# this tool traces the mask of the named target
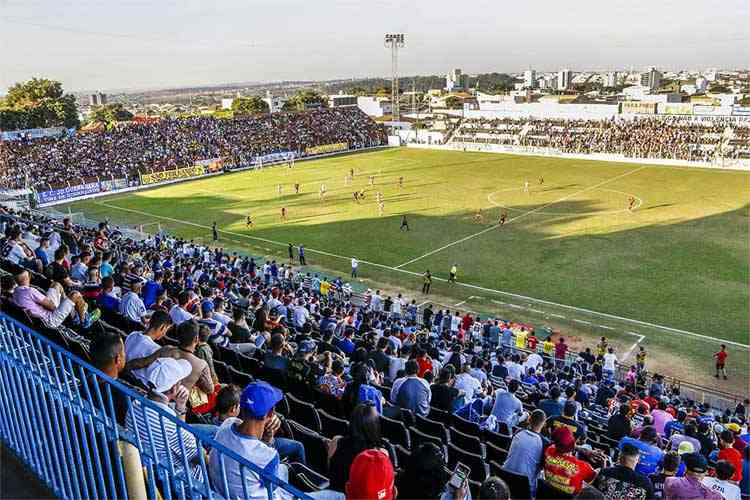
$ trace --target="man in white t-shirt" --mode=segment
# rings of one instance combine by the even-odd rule
[[[701,483],[713,491],[722,495],[725,500],[740,500],[740,489],[738,485],[730,481],[734,474],[734,465],[727,461],[723,460],[718,462],[715,469],[716,473],[716,477],[705,476]]]
[[[172,322],[169,315],[163,311],[154,311],[149,321],[148,329],[144,332],[132,332],[124,341],[126,362],[136,359],[144,358],[149,356],[161,348],[157,341],[163,337],[172,325]],[[132,374],[143,383],[147,383],[147,373],[148,367],[143,369],[133,370]]]
[[[618,361],[617,357],[614,353],[614,349],[610,346],[607,353],[603,357],[603,370],[604,378],[609,380],[613,380]]]
[[[465,400],[467,403],[472,401],[476,397],[481,396],[482,390],[482,384],[474,377],[469,373],[470,369],[470,365],[465,362],[462,373],[458,374],[455,379],[454,387],[465,394]]]

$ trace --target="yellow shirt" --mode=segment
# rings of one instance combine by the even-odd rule
[[[543,348],[544,354],[549,355],[553,354],[554,348],[554,343],[550,341],[545,341],[543,344]]]
[[[457,273],[457,267],[455,266],[453,266],[450,271],[451,274],[456,275]]]
[[[326,281],[322,281],[320,285],[320,293],[325,296],[328,295],[329,290],[331,286],[331,284],[330,283]]]
[[[526,341],[528,334],[529,333],[525,331],[521,331],[517,333],[516,334],[516,347],[521,349],[525,349],[526,345]]]

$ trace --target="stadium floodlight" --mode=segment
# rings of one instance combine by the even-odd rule
[[[396,122],[400,120],[399,99],[398,63],[398,49],[405,47],[405,34],[401,33],[387,33],[384,38],[384,46],[389,49],[390,47],[392,59],[392,87],[391,91],[392,105],[392,111],[393,121]]]

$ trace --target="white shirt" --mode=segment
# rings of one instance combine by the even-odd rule
[[[718,478],[706,476],[702,481],[702,484],[713,491],[719,493],[726,500],[740,500],[740,490],[738,485],[726,481],[720,480]]]
[[[358,262],[356,258],[352,258],[351,261],[351,265],[352,269],[357,269],[358,265]]]
[[[459,390],[464,392],[466,396],[465,401],[469,402],[475,398],[481,390],[481,383],[473,376],[467,373],[461,373],[456,376],[454,387]]]
[[[509,377],[516,380],[520,380],[523,373],[523,369],[521,365],[517,363],[511,362],[506,362],[505,366],[508,370]]]
[[[307,309],[303,306],[295,306],[293,314],[295,327],[300,328],[308,321],[310,315]]]
[[[126,362],[137,359],[149,356],[161,348],[151,337],[150,337],[141,332],[134,332],[126,337],[124,344]],[[131,373],[137,378],[146,384],[148,383],[146,376],[147,367],[142,369],[135,370]]]
[[[536,370],[537,367],[543,364],[543,359],[538,353],[534,352],[535,353],[530,354],[524,363],[524,368],[528,369],[529,368],[533,368]]]
[[[27,259],[26,254],[22,246],[18,243],[14,242],[12,247],[6,258],[15,264],[20,264],[20,262]]]
[[[614,371],[615,369],[616,364],[617,360],[617,356],[612,353],[608,353],[603,356],[604,364],[602,369]]]
[[[457,332],[459,328],[460,322],[461,324],[461,319],[459,316],[455,315],[451,317],[451,332]]]
[[[169,315],[175,325],[178,325],[193,318],[193,315],[189,313],[184,309],[178,305],[174,305],[169,311]]]
[[[240,419],[232,417],[225,420],[216,433],[215,440],[262,469],[274,476],[278,476],[280,461],[278,452],[256,438],[238,433],[233,426],[240,423]],[[242,474],[238,462],[228,458],[219,451],[214,449],[209,453],[209,475],[214,485],[222,485],[221,462],[223,460],[229,493],[229,497],[233,499],[244,498],[256,500],[268,500],[267,490],[257,476],[248,468],[243,469],[247,496],[245,496],[242,481]],[[282,495],[283,490],[274,488],[272,500],[288,497],[288,495]]]
[[[382,311],[382,307],[383,303],[382,298],[381,296],[376,294],[372,296],[371,300],[371,304],[372,310],[377,311]]]

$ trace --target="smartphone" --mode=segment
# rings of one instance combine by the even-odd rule
[[[456,466],[451,476],[449,483],[450,486],[456,489],[462,488],[465,484],[470,473],[469,467],[459,462]]]

